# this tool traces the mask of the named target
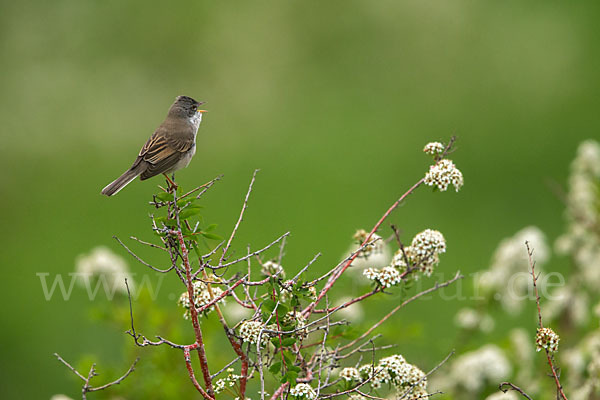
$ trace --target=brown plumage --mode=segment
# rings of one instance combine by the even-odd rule
[[[159,174],[164,174],[178,170],[187,166],[195,153],[195,140],[204,110],[198,110],[198,105],[203,104],[187,96],[178,96],[169,110],[166,118],[143,146],[132,166],[118,178],[103,189],[102,194],[111,196],[117,193],[139,175],[141,181]]]

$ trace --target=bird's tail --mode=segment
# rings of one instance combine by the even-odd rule
[[[107,196],[111,196],[118,193],[118,192],[138,176],[143,171],[136,167],[132,167],[111,183],[106,186],[106,187],[102,189],[101,193]]]

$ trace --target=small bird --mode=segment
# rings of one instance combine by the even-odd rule
[[[111,196],[117,193],[139,175],[141,181],[162,173],[173,186],[174,184],[166,174],[186,167],[190,162],[196,151],[195,139],[203,114],[207,110],[199,110],[197,106],[204,104],[186,96],[178,96],[170,108],[165,119],[143,146],[132,166],[114,181],[102,189],[101,193],[107,196]]]

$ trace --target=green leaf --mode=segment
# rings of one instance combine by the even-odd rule
[[[285,362],[287,368],[288,366],[288,368],[294,364],[294,356],[289,350],[285,350],[284,352],[283,350],[283,355]]]
[[[270,314],[275,309],[276,303],[276,302],[270,299],[266,299],[263,303],[263,310]]]
[[[217,228],[218,224],[212,224],[210,225],[204,229],[203,228],[203,232],[209,232]]]
[[[202,236],[203,236],[208,239],[216,240],[220,241],[224,239],[221,236],[214,234],[202,232]]]
[[[282,340],[282,344],[285,348],[286,347],[290,346],[296,343],[296,338],[293,337],[289,337]]]
[[[298,373],[294,371],[288,371],[282,378],[280,381],[282,383],[289,382],[292,386],[296,381],[296,379],[298,375]]]
[[[273,364],[269,367],[269,371],[273,374],[277,374],[280,371],[282,363],[281,362],[277,362]]]
[[[192,203],[189,205],[194,205],[195,202],[200,200],[192,196],[188,196],[188,197],[182,199],[178,199],[177,201],[177,205],[180,207],[182,207],[189,203]]]
[[[288,313],[289,309],[285,304],[281,304],[281,302],[277,308],[277,309],[279,316],[280,320],[281,319]]]
[[[156,198],[164,202],[171,201],[173,200],[173,198],[172,194],[165,192],[160,192],[160,193],[156,195]]]
[[[301,370],[301,368],[297,366],[293,365],[291,366],[289,366],[289,371],[291,371],[299,373]]]
[[[187,219],[192,216],[196,215],[200,213],[202,209],[202,207],[197,205],[190,205],[181,211],[179,214],[180,219]]]

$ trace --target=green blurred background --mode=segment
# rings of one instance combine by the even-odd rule
[[[0,118],[2,129],[0,191],[2,230],[0,259],[3,270],[0,380],[4,398],[48,398],[56,392],[77,396],[79,386],[51,354],[56,351],[71,361],[90,356],[102,368],[124,370],[131,358],[122,350],[133,345],[123,337],[127,325],[103,324],[90,318],[90,308],[111,309],[111,302],[92,303],[79,288],[69,302],[57,297],[45,302],[37,272],[72,273],[76,256],[102,244],[127,257],[111,235],[149,237],[147,202],[161,180],[135,181],[115,198],[102,197],[99,190],[129,166],[140,146],[162,120],[174,97],[182,93],[207,102],[195,159],[177,178],[187,189],[223,173],[225,178],[205,197],[205,217],[225,236],[234,224],[253,169],[261,169],[236,248],[243,253],[247,242],[258,248],[287,230],[292,231],[283,265],[296,272],[319,251],[323,253],[313,273],[333,266],[348,247],[356,228],[370,228],[388,206],[426,172],[429,158],[420,152],[425,142],[459,136],[458,150],[452,157],[466,178],[462,192],[434,193],[423,187],[393,214],[392,221],[402,229],[406,240],[427,227],[443,231],[449,245],[439,269],[448,279],[458,269],[469,274],[485,267],[499,240],[530,224],[538,224],[553,240],[563,227],[561,204],[549,188],[548,181],[564,183],[576,146],[583,139],[599,136],[598,97],[600,90],[599,3],[551,1],[285,1],[171,2],[54,0],[0,3]],[[433,299],[413,305],[390,321],[387,332],[410,361],[428,370],[453,347],[453,313],[467,302]],[[174,277],[166,277],[157,300],[161,308],[180,314],[167,295],[181,291]],[[206,338],[211,353],[221,333],[215,325]],[[124,386],[143,383],[143,372],[136,372]],[[145,268],[126,257],[133,272],[142,274]],[[143,248],[140,253],[159,264],[164,261]],[[150,352],[181,354],[174,350],[154,348]],[[375,313],[387,303],[373,302]],[[563,268],[558,260],[549,269]]]

